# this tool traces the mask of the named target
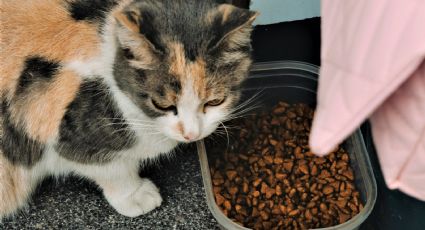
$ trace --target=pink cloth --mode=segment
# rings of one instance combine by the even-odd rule
[[[425,200],[425,62],[423,62],[425,55],[425,1],[421,0],[345,0],[341,1],[322,0],[322,66],[320,72],[318,95],[318,104],[310,138],[310,146],[315,153],[323,155],[330,151],[354,131],[366,118],[371,117],[373,136],[386,182],[389,188],[397,188],[414,197]]]

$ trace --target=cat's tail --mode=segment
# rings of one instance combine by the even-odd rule
[[[30,179],[30,171],[20,166],[16,166],[6,159],[0,149],[0,222],[6,217],[15,214],[18,209],[26,205],[29,196],[32,190]]]

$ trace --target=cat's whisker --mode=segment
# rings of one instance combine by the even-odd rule
[[[240,104],[236,106],[231,110],[232,112],[232,113],[244,107],[245,107],[254,102],[256,102],[256,101],[261,95],[264,90],[265,89],[263,89],[259,91],[249,98]]]
[[[226,133],[227,141],[227,148],[230,144],[230,141],[229,134],[225,125],[221,122],[220,123],[223,127]]]

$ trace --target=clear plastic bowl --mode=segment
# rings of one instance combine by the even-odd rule
[[[261,91],[260,101],[262,106],[271,107],[281,100],[291,103],[298,103],[302,102],[308,104],[314,108],[316,104],[316,96],[318,67],[313,65],[300,62],[286,61],[277,62],[257,63],[253,65],[250,75],[244,84],[243,89],[243,97],[249,97]],[[366,148],[360,130],[356,130],[343,144],[350,156],[350,160],[355,176],[355,183],[359,191],[364,207],[361,212],[345,223],[330,227],[320,229],[358,229],[371,212],[376,200],[377,192],[377,187]],[[201,168],[208,206],[212,214],[223,229],[234,230],[248,229],[237,224],[225,216],[216,204],[212,188],[212,183],[208,161],[208,151],[205,147],[204,141],[198,141],[197,145]]]

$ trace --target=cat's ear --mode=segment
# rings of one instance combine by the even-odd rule
[[[120,24],[128,29],[133,32],[138,33],[140,32],[140,23],[141,19],[140,16],[140,12],[134,10],[130,10],[124,9],[125,10],[118,11],[114,13],[114,16],[118,22]]]
[[[153,16],[148,12],[145,11],[143,12],[140,11],[138,6],[134,6],[130,4],[130,5],[119,11],[115,12],[113,14],[118,23],[123,27],[133,34],[133,37],[137,37],[139,39],[143,40],[152,50],[159,51],[163,51],[163,47],[161,44],[160,38],[156,30],[152,25]]]
[[[223,44],[227,45],[231,47],[238,46],[242,46],[246,45],[250,43],[250,37],[252,29],[252,24],[253,22],[259,14],[258,12],[252,11],[245,9],[239,8],[229,4],[223,4],[219,5],[212,21],[214,30],[216,28],[218,33],[216,39],[211,42],[213,43],[208,46],[212,47],[216,47]]]

